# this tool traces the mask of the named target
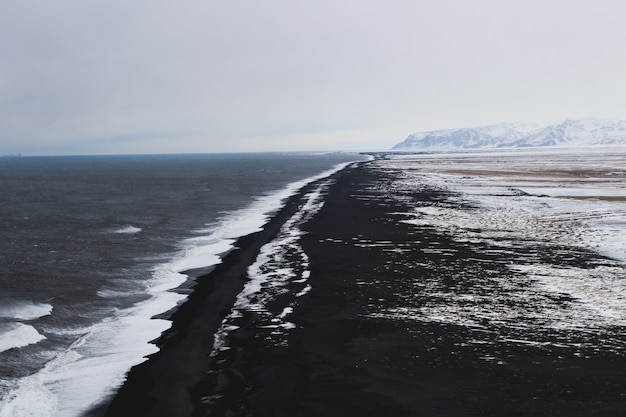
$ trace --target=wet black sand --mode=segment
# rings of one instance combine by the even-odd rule
[[[447,196],[431,189],[400,196],[389,195],[384,182],[393,180],[393,173],[382,174],[363,165],[338,172],[319,213],[306,224],[302,245],[310,261],[312,291],[300,298],[289,320],[298,326],[289,333],[287,346],[278,346],[256,336],[254,321],[231,334],[232,349],[214,358],[209,357],[215,332],[243,285],[246,269],[254,260],[262,244],[271,239],[288,216],[301,205],[301,195],[295,196],[262,232],[243,238],[220,266],[200,280],[189,301],[173,316],[174,326],[158,343],[162,350],[132,370],[127,381],[104,414],[108,416],[574,416],[621,416],[626,412],[626,359],[622,352],[611,349],[560,347],[560,340],[576,341],[582,335],[546,333],[545,338],[556,343],[537,346],[505,341],[523,336],[523,329],[512,335],[510,329],[493,327],[476,328],[414,320],[390,319],[376,314],[401,305],[416,308],[433,299],[422,284],[435,279],[445,286],[484,287],[491,274],[508,273],[506,255],[475,243],[460,242],[432,228],[400,223],[401,215],[413,205],[444,204]],[[535,249],[553,264],[603,262],[595,254],[577,252],[567,257],[564,251],[544,247]],[[420,250],[424,247],[454,248],[454,257]]]

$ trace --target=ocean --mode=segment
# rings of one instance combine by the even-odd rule
[[[83,415],[89,408],[114,394],[130,368],[158,349],[151,342],[170,326],[166,313],[185,301],[194,277],[210,270],[231,247],[237,238],[259,230],[287,198],[309,182],[329,175],[352,161],[365,159],[362,155],[338,153],[258,153],[250,154],[38,157],[13,157],[0,159],[0,355],[0,417],[71,417]]]

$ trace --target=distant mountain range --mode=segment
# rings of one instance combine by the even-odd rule
[[[422,150],[427,151],[442,150],[516,148],[525,147],[565,147],[580,146],[626,144],[626,121],[616,120],[582,119],[584,120],[567,120],[562,123],[543,127],[533,125],[516,123],[508,123],[472,128],[450,129],[416,133],[410,135],[402,142],[394,146],[393,150]]]

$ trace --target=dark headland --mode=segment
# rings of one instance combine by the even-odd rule
[[[289,320],[297,326],[287,336],[288,344],[279,346],[257,338],[253,320],[232,334],[229,352],[218,359],[210,356],[214,335],[245,282],[247,266],[253,263],[262,245],[273,238],[283,223],[299,208],[306,190],[291,198],[262,231],[240,239],[232,252],[213,271],[200,278],[188,301],[172,316],[173,326],[157,343],[161,350],[130,371],[126,382],[110,404],[94,411],[93,415],[113,417],[254,416],[317,416],[321,417],[374,416],[524,416],[626,416],[626,357],[611,350],[594,349],[581,354],[557,343],[536,345],[517,343],[501,337],[502,329],[492,327],[474,328],[458,324],[399,319],[376,313],[408,305],[416,309],[433,298],[427,282],[436,279],[442,286],[474,286],[494,274],[507,273],[508,257],[518,257],[514,248],[503,253],[487,246],[457,239],[434,228],[402,223],[402,215],[416,205],[452,204],[441,191],[424,189],[393,196],[394,172],[372,169],[370,163],[359,163],[334,174],[334,183],[327,189],[322,209],[305,224],[301,244],[309,258],[311,291],[300,299]],[[549,261],[583,263],[597,255],[578,251],[572,257],[558,251],[563,258]],[[448,257],[426,248],[454,249]],[[549,246],[537,249],[551,254]]]

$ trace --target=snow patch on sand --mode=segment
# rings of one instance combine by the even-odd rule
[[[419,227],[428,227],[474,247],[489,247],[491,258],[499,253],[514,260],[505,270],[490,271],[488,267],[467,273],[481,274],[485,277],[471,293],[463,293],[435,281],[424,283],[421,289],[432,298],[423,306],[403,305],[370,314],[376,317],[444,323],[479,328],[505,328],[533,338],[509,337],[510,340],[525,340],[529,343],[544,343],[543,337],[552,331],[563,332],[573,331],[592,334],[626,328],[626,164],[626,154],[520,154],[502,153],[490,155],[409,155],[375,162],[377,169],[394,173],[396,180],[382,183],[380,189],[392,197],[414,205],[413,212],[398,220]],[[422,201],[412,203],[411,195],[424,190],[440,190],[445,197],[429,203]],[[557,255],[569,260],[560,266],[550,262]],[[585,253],[585,258],[596,260],[583,265],[580,256]],[[423,249],[445,255],[439,247]]]

